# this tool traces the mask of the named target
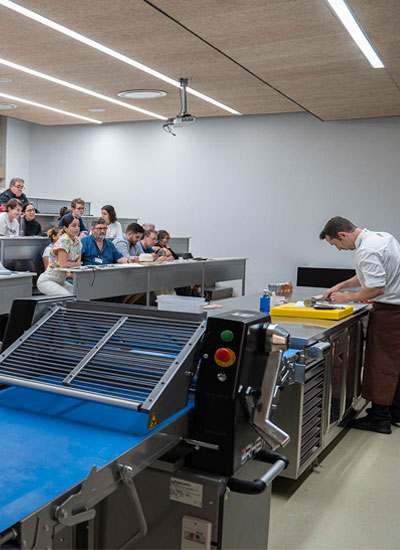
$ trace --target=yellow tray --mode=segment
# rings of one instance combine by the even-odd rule
[[[295,307],[295,303],[289,303],[271,308],[270,312],[272,316],[288,317],[307,318],[322,319],[339,320],[353,314],[354,306],[347,306],[343,309],[316,309],[305,307]]]

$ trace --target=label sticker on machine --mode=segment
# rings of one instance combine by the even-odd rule
[[[169,499],[178,502],[191,505],[202,509],[203,493],[203,485],[176,478],[171,477],[170,482],[170,486]]]

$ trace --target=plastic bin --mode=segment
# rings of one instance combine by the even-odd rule
[[[157,305],[159,310],[170,311],[177,311],[193,313],[203,313],[206,302],[204,298],[196,297],[183,296],[165,295],[158,295],[157,298]]]

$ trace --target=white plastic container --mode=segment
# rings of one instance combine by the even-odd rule
[[[203,313],[206,302],[204,298],[184,296],[164,295],[158,295],[157,298],[157,305],[159,310],[170,311],[176,311],[192,313]]]

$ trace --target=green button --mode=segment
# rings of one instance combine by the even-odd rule
[[[230,330],[224,330],[220,335],[222,341],[226,342],[230,342],[234,339],[234,335],[232,331]]]

